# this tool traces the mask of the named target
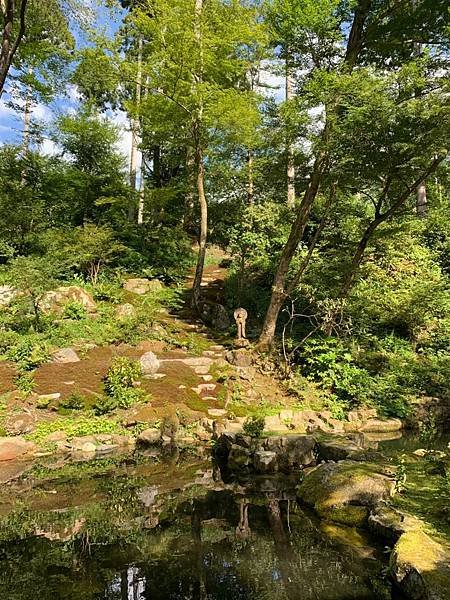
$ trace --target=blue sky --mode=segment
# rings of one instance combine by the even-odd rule
[[[65,112],[74,112],[79,104],[77,92],[75,86],[68,86],[64,93],[58,96],[48,105],[38,104],[33,107],[32,116],[33,120],[43,124],[50,124],[56,115]],[[8,93],[8,80],[7,80],[4,94],[0,103],[0,143],[21,144],[23,126],[22,115],[16,113],[8,104],[10,97]],[[120,13],[113,19],[112,13],[105,8],[100,6],[98,0],[82,0],[87,7],[93,11],[94,27],[96,31],[102,30],[108,35],[112,37],[120,25]],[[121,143],[121,150],[125,151],[126,144],[130,142],[126,126],[126,120],[124,115],[116,114],[113,119],[123,128],[123,143]],[[74,26],[73,32],[79,49],[89,42],[80,30]],[[45,139],[41,148],[42,152],[51,153],[55,152],[55,146],[50,139]]]
[[[76,87],[68,86],[64,93],[59,96],[49,105],[39,104],[33,107],[33,120],[49,126],[56,115],[67,112],[75,112],[79,102]],[[22,115],[16,113],[7,106],[8,97],[8,81],[6,87],[6,92],[0,102],[0,144],[10,143],[15,144],[20,144],[22,139]],[[123,13],[116,10],[112,13],[106,8],[101,6],[101,0],[80,0],[92,10],[95,16],[94,26],[96,31],[101,31],[112,37],[120,25]],[[131,135],[126,116],[123,112],[117,111],[109,115],[120,128],[121,134],[118,148],[124,155],[128,157],[131,144]],[[263,80],[274,88],[271,92],[279,102],[283,100],[284,88],[282,78],[274,76],[268,72],[263,74]],[[57,148],[52,140],[45,138],[40,148],[42,152],[49,154],[57,152]],[[73,31],[78,47],[82,47],[90,42],[75,27]]]

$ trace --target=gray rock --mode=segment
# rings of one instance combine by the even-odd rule
[[[55,291],[50,291],[44,294],[39,301],[39,308],[45,313],[51,313],[60,314],[63,312],[65,305],[71,302],[75,302],[81,305],[89,313],[95,313],[96,309],[96,305],[90,293],[78,286],[58,287]]]
[[[401,420],[396,418],[384,419],[379,419],[369,418],[366,423],[362,426],[361,431],[366,432],[393,432],[401,430],[403,426]]]
[[[144,295],[149,292],[160,291],[163,287],[162,283],[158,280],[150,280],[146,278],[132,278],[125,281],[123,285],[124,289],[130,292],[140,295]]]
[[[260,450],[254,453],[253,460],[253,465],[255,470],[259,473],[269,473],[274,472],[278,469],[277,456],[276,452]]]
[[[225,357],[228,362],[233,365],[237,367],[250,367],[252,364],[252,359],[251,355],[247,350],[243,349],[237,349],[235,350],[231,350],[226,353]]]
[[[395,582],[408,600],[448,600],[450,587],[450,561],[448,552],[437,542],[419,529],[408,531],[401,535],[395,546],[390,558],[390,569]]]
[[[228,465],[231,470],[239,470],[248,468],[252,463],[252,459],[250,450],[234,443],[231,447],[228,458]]]
[[[368,526],[370,531],[379,538],[391,544],[395,544],[402,534],[417,527],[417,519],[403,514],[390,506],[383,504],[376,507],[370,515],[368,519]]]
[[[19,435],[29,433],[34,430],[34,425],[35,421],[34,417],[30,414],[26,413],[22,413],[16,414],[13,413],[5,419],[4,426],[7,432],[11,435]]]
[[[10,304],[15,297],[20,293],[9,285],[0,285],[0,307],[6,306]]]
[[[378,471],[379,467],[375,465],[350,461],[343,461],[336,463],[325,463],[312,470],[304,479],[297,490],[300,499],[315,510],[320,517],[346,525],[360,527],[366,526],[371,509],[389,498],[395,491],[394,481]]]
[[[363,448],[352,440],[346,437],[340,437],[336,436],[329,439],[317,439],[319,457],[326,461],[339,461],[343,460],[368,461],[380,459],[382,455],[372,450],[368,450]]]
[[[139,360],[143,375],[153,375],[157,372],[160,367],[160,362],[157,357],[153,352],[149,351],[140,357]]]
[[[159,429],[153,428],[148,428],[140,433],[137,439],[138,443],[144,445],[149,445],[147,446],[155,445],[159,444],[161,440],[161,433]]]
[[[69,348],[63,348],[53,353],[52,358],[52,362],[64,364],[69,363],[73,363],[80,362],[80,359],[77,354],[72,348],[68,347]]]
[[[136,311],[133,305],[129,303],[125,303],[120,305],[116,307],[115,312],[117,318],[120,319],[125,319],[133,317],[136,313]]]
[[[224,306],[220,304],[216,304],[212,309],[211,314],[211,324],[213,328],[219,331],[224,331],[228,329],[231,325],[229,317],[227,312]]]
[[[316,459],[316,441],[313,436],[305,435],[301,435],[297,436],[286,436],[283,440],[283,445],[278,453],[278,464],[280,469],[289,472],[306,467],[315,463]]]

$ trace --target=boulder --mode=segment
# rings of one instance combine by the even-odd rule
[[[60,314],[62,313],[66,304],[73,302],[75,302],[83,306],[88,313],[96,313],[96,305],[90,293],[78,286],[69,286],[67,287],[60,287],[55,290],[47,292],[43,295],[39,301],[39,306],[42,312]]]
[[[154,279],[150,280],[146,278],[132,278],[125,281],[123,285],[124,289],[130,292],[140,295],[144,295],[149,292],[153,292],[161,290],[163,287],[162,283],[158,280]]]
[[[365,464],[353,461],[343,461],[338,463],[325,463],[312,470],[299,486],[297,492],[300,499],[315,510],[320,517],[346,525],[355,526],[362,526],[366,525],[371,511],[378,503],[389,498],[394,492],[394,481],[379,472],[379,468],[375,465],[369,463]]]
[[[19,292],[9,285],[0,285],[0,307],[6,306],[10,304],[14,298],[18,296]]]
[[[30,457],[36,450],[36,445],[19,437],[10,438],[8,437],[0,437],[0,462],[5,461],[22,459]]]
[[[449,553],[440,544],[433,540],[420,529],[416,529],[402,534],[395,546],[390,558],[390,568],[394,581],[408,600],[445,600],[449,599],[450,581],[450,562]]]
[[[123,303],[125,304],[121,304],[116,307],[115,312],[116,317],[120,320],[127,319],[132,317],[135,316],[136,312],[135,308],[132,304],[128,303]]]
[[[73,363],[80,362],[80,359],[77,354],[72,348],[68,347],[69,348],[63,348],[59,350],[52,354],[52,362],[64,364],[69,363]]]
[[[212,328],[219,331],[223,331],[227,330],[230,326],[230,320],[227,312],[224,306],[220,304],[217,304],[212,307],[211,314],[211,324]]]
[[[385,419],[381,419],[369,418],[365,423],[360,430],[364,432],[393,432],[401,430],[403,425],[401,420],[395,418]]]
[[[6,430],[9,434],[14,436],[29,433],[33,430],[35,421],[34,417],[28,413],[14,413],[5,418],[4,426]]]
[[[152,351],[148,351],[140,357],[139,361],[143,375],[155,375],[160,367],[160,362],[157,357]]]
[[[279,469],[283,471],[288,472],[306,467],[315,463],[316,459],[316,441],[313,436],[305,435],[292,435],[280,438],[281,447],[277,450],[277,458]]]
[[[226,353],[225,357],[228,362],[234,366],[239,367],[250,367],[252,364],[252,359],[251,355],[247,350],[243,349],[237,349],[235,350],[231,350]]]
[[[159,429],[153,428],[148,428],[140,433],[137,439],[138,443],[143,445],[150,446],[159,444],[161,440],[161,433]]]
[[[251,451],[241,445],[233,444],[229,452],[228,459],[228,465],[231,470],[236,470],[247,469],[252,463]]]
[[[410,530],[417,529],[420,522],[415,518],[404,514],[386,504],[382,504],[374,508],[368,519],[368,526],[370,531],[377,537],[390,544],[395,544],[403,533]]]
[[[83,452],[90,453],[95,452],[96,446],[96,441],[94,436],[80,436],[78,437],[74,437],[70,442],[70,447],[73,452]]]
[[[335,437],[323,439],[319,438],[317,440],[319,457],[326,461],[339,461],[348,459],[358,461],[366,461],[375,460],[381,458],[381,455],[374,451],[365,449],[352,440],[347,437],[343,437],[333,436]]]
[[[258,450],[253,457],[253,465],[256,472],[261,473],[269,473],[277,471],[278,467],[277,459],[277,455],[275,452],[262,450]]]

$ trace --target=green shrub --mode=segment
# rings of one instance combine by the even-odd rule
[[[104,389],[108,396],[115,397],[125,389],[132,388],[133,382],[138,380],[141,375],[141,369],[139,363],[123,356],[114,358],[110,367],[104,379]]]
[[[39,366],[48,360],[49,356],[48,346],[43,342],[33,337],[26,337],[22,339],[15,345],[9,349],[6,356],[10,360],[16,362],[21,370],[32,370]]]
[[[265,425],[265,421],[264,417],[256,416],[251,416],[244,422],[243,429],[246,434],[253,438],[261,438],[264,430]]]
[[[74,301],[67,303],[64,307],[63,313],[63,317],[67,319],[76,320],[81,320],[87,317],[87,313],[86,309],[81,303]]]
[[[93,410],[96,415],[102,415],[107,414],[113,411],[117,408],[117,403],[115,399],[108,396],[103,396],[97,400],[96,400],[93,406]]]
[[[21,372],[15,377],[14,382],[17,387],[21,392],[27,396],[33,392],[35,386],[34,373],[29,371],[27,372]]]
[[[72,392],[67,398],[63,399],[59,402],[59,406],[64,409],[71,410],[83,410],[86,406],[85,398],[80,394],[76,392]]]

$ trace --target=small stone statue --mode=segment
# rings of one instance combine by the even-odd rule
[[[248,314],[244,308],[239,308],[234,311],[234,318],[236,322],[237,328],[237,340],[246,340],[246,322]]]

